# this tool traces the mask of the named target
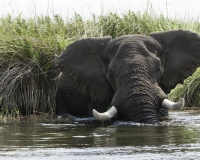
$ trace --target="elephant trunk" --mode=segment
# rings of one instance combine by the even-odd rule
[[[147,95],[138,94],[134,94],[129,97],[129,100],[125,101],[125,102],[122,108],[121,106],[119,110],[120,114],[121,112],[122,117],[135,122],[145,123],[149,123],[153,124],[158,123],[158,121],[157,116],[155,111],[156,109],[157,103],[157,99],[154,97]]]

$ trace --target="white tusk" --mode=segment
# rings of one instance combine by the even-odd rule
[[[114,117],[117,113],[117,110],[113,105],[109,110],[103,113],[101,113],[97,112],[94,108],[93,111],[93,115],[95,118],[96,119],[100,121],[106,121]]]
[[[162,103],[162,106],[170,110],[177,110],[182,108],[183,106],[184,108],[185,101],[182,97],[179,101],[180,102],[173,102],[167,99],[164,99]]]

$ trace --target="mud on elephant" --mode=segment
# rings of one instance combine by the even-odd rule
[[[200,64],[200,35],[186,30],[170,30],[170,31],[150,33],[150,36],[140,35],[126,35],[113,39],[109,36],[101,38],[86,38],[78,40],[68,46],[60,57],[58,66],[61,72],[58,83],[56,97],[56,111],[57,115],[70,114],[77,116],[92,116],[92,113],[97,120],[104,121],[112,118],[128,120],[135,122],[159,124],[160,118],[167,116],[169,109],[175,110],[183,107],[184,103],[183,98],[178,102],[172,102],[167,99],[167,93],[179,83],[182,83],[184,79],[193,73]],[[109,106],[113,106],[108,111],[107,110]]]

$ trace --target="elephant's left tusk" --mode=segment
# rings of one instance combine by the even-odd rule
[[[184,108],[185,101],[182,97],[179,101],[180,102],[173,102],[167,99],[164,99],[162,103],[162,106],[170,110],[177,110],[182,108],[183,106]]]
[[[97,112],[94,108],[93,111],[93,115],[97,120],[102,121],[106,121],[114,117],[117,113],[117,110],[113,105],[109,110],[103,113],[101,113]]]

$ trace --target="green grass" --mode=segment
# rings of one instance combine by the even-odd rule
[[[175,89],[172,90],[169,95],[168,95],[171,100],[176,101],[178,101],[182,96],[185,100],[185,106],[188,107],[200,107],[200,68],[199,68],[192,74],[194,75],[187,77],[189,78],[185,79],[183,84],[178,84]]]
[[[65,33],[65,26],[57,19],[52,20],[48,17],[44,17],[26,20],[20,17],[20,16],[14,19],[10,16],[0,18],[0,91],[0,97],[1,115],[3,116],[25,114],[27,115],[48,112],[53,113],[55,102],[56,77],[57,77],[59,72],[56,68],[56,60],[60,53],[71,40],[64,37]]]
[[[93,15],[93,18],[89,20],[84,20],[80,15],[76,14],[70,20],[66,21],[58,15],[55,15],[54,18],[46,17],[38,17],[27,19],[23,19],[20,14],[17,18],[13,18],[10,15],[0,18],[0,97],[0,117],[6,117],[10,116],[14,117],[22,114],[29,115],[34,115],[43,113],[54,114],[55,106],[55,96],[56,84],[59,71],[56,67],[57,59],[58,57],[68,44],[72,43],[74,40],[85,37],[100,37],[108,35],[112,36],[113,38],[127,34],[142,34],[149,35],[150,32],[161,31],[173,29],[187,29],[195,32],[200,33],[200,26],[199,21],[185,22],[174,19],[170,19],[166,18],[162,15],[158,16],[148,11],[142,14],[129,11],[125,15],[120,15],[113,13],[106,15],[97,16]],[[195,105],[191,92],[199,96],[197,81],[192,78],[190,78],[185,85],[187,89],[185,91],[181,85],[170,94],[170,99],[179,99],[178,95],[181,97],[186,97],[191,100],[191,105]]]

